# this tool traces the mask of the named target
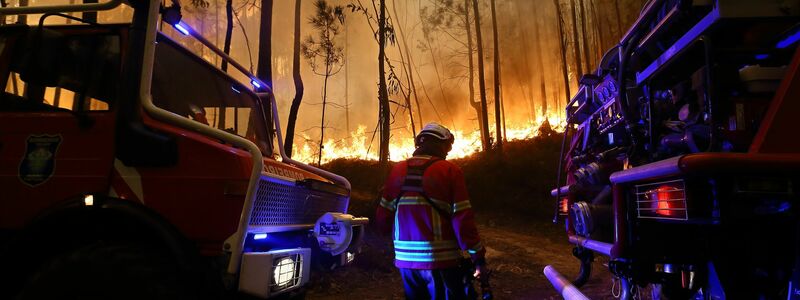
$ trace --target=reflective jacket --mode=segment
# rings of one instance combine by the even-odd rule
[[[467,251],[476,263],[483,263],[485,253],[474,220],[474,215],[469,200],[462,171],[455,165],[447,161],[429,156],[414,156],[406,161],[396,164],[390,174],[385,184],[376,214],[376,223],[385,231],[392,230],[395,252],[395,264],[398,268],[421,269],[437,269],[457,266],[462,250]],[[420,167],[432,159],[437,159],[425,169],[421,179],[422,192],[415,192],[403,187],[409,167]],[[439,206],[438,210],[431,206],[425,195],[433,204]]]

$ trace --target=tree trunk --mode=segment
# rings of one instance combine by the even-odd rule
[[[226,16],[227,20],[225,32],[225,38],[223,48],[223,52],[226,54],[230,54],[231,42],[233,26],[233,13],[232,0],[226,0]],[[221,67],[223,71],[227,72],[227,67],[228,65],[227,60],[222,60]]]
[[[542,42],[541,31],[539,31],[540,26],[538,26],[538,18],[534,18],[535,26],[534,26],[536,34],[536,43],[534,49],[537,54],[536,58],[537,68],[540,80],[540,103],[541,101],[540,112],[542,117],[546,117],[548,112],[548,99],[546,93],[546,86],[544,74],[544,61],[542,47],[541,48]],[[535,12],[535,5],[534,10]]]
[[[481,141],[486,139],[484,130],[483,129],[483,122],[481,122],[481,114],[480,101],[475,101],[474,80],[474,72],[473,50],[471,22],[470,21],[469,14],[470,0],[465,0],[465,24],[467,36],[468,52],[469,84],[469,103],[475,111],[478,119],[479,128],[481,136]]]
[[[390,112],[387,86],[385,72],[385,57],[386,33],[385,0],[380,0],[380,9],[378,21],[379,47],[378,59],[379,69],[379,111],[380,133],[379,161],[381,165],[387,165],[389,158],[390,119]]]
[[[433,48],[431,43],[430,38],[427,34],[424,34],[425,40],[429,51],[430,51],[435,73],[436,75],[442,101],[444,103],[451,121],[453,128],[455,128],[455,124],[452,111],[446,97],[444,93],[442,81],[440,73],[438,67],[438,61],[435,53],[435,49]],[[444,120],[440,120],[440,122],[445,122]]]
[[[591,0],[590,5],[593,26],[595,39],[595,60],[599,63],[599,59],[601,59],[603,54],[606,49],[606,47],[602,33],[601,27],[599,23],[599,20],[597,12],[597,5],[595,1]]]
[[[20,24],[27,24],[27,14],[19,14],[21,15],[17,15],[17,23]],[[28,6],[28,0],[19,0],[19,7],[24,7]]]
[[[97,12],[83,12],[82,14],[82,18],[88,21],[93,22],[97,22]],[[83,0],[84,5],[85,4],[91,4],[98,3],[98,0]]]
[[[411,71],[411,54],[409,51],[403,29],[403,26],[398,23],[395,27],[399,33],[403,47],[402,49],[398,44],[398,48],[403,65],[406,73],[406,77],[409,83],[409,94],[405,96],[406,102],[409,112],[409,118],[412,128],[412,135],[417,133],[416,132],[413,115],[413,111],[411,105],[410,98],[413,94],[417,106],[418,116],[419,117],[418,122],[420,122],[420,127],[424,126],[422,123],[421,114],[418,97],[415,86],[413,74]],[[394,15],[393,18],[399,22],[399,19],[396,7],[396,1],[392,0],[393,6],[392,6]],[[403,57],[403,49],[405,49],[405,54],[406,58]]]
[[[536,115],[535,101],[533,95],[532,86],[528,81],[532,80],[531,67],[528,55],[522,55],[524,70],[523,74],[519,74],[519,68],[514,68],[516,72],[517,81],[520,87],[520,91],[527,100],[529,108],[529,116],[530,120],[534,120]],[[516,5],[517,21],[519,25],[516,29],[520,30],[522,52],[526,54],[532,53],[529,45],[527,28],[530,26],[523,20],[531,19],[531,16],[523,16],[522,14],[523,8],[521,3],[528,3],[524,0],[520,1],[518,0]],[[536,20],[537,16],[534,10],[532,19]],[[541,71],[536,75],[542,77],[543,73]],[[526,82],[525,84],[522,83],[523,77]],[[541,52],[538,50],[533,50],[536,52]],[[535,29],[538,26],[534,26]]]
[[[233,13],[232,0],[226,0],[226,15],[227,19],[224,44],[223,47],[223,52],[226,54],[230,54],[231,40],[232,36],[233,24]],[[226,107],[220,105],[218,116],[219,114],[218,128],[225,131],[226,121]],[[222,71],[227,72],[228,66],[228,61],[223,59],[221,65]]]
[[[287,127],[284,147],[285,152],[291,157],[296,123],[299,110],[303,97],[304,91],[304,87],[300,71],[300,38],[301,34],[300,29],[300,25],[301,0],[296,0],[295,7],[294,32],[293,43],[294,44],[293,57],[292,74],[295,87],[295,95],[292,101],[287,122]]]
[[[258,58],[258,64],[256,72],[257,77],[265,83],[272,90],[271,50],[271,40],[272,18],[273,0],[261,0],[260,26],[259,33]]]
[[[585,72],[589,74],[592,70],[592,62],[589,57],[590,47],[588,42],[587,27],[587,23],[588,19],[586,13],[585,5],[588,0],[579,0],[578,4],[580,12],[581,28],[582,41],[583,57],[585,65]],[[584,74],[579,74],[580,77]]]
[[[580,46],[578,32],[577,18],[575,8],[575,0],[570,0],[570,9],[572,20],[573,49],[574,56],[576,63],[576,68],[577,72],[575,75],[576,83],[584,73],[581,55],[580,50]]]
[[[477,48],[478,54],[479,89],[481,100],[481,111],[480,118],[482,134],[482,146],[484,151],[489,151],[491,143],[490,139],[490,135],[488,131],[488,121],[486,91],[483,57],[482,34],[481,35],[480,18],[478,0],[472,0],[475,19],[476,35]]]
[[[558,0],[553,0],[556,7],[556,14],[558,26],[561,58],[563,71],[563,77],[565,89],[565,95],[567,103],[569,102],[571,95],[570,90],[570,86],[568,74],[568,68],[566,51],[566,38],[563,27],[564,25],[561,9],[561,7]]]
[[[0,25],[5,25],[6,23],[6,16],[1,14],[0,15]],[[3,8],[7,7],[7,3],[6,0],[0,0],[0,7],[4,7]]]
[[[621,17],[619,4],[619,0],[614,0],[614,4],[616,19],[617,26],[618,30],[618,34],[616,38],[617,40],[621,38],[624,33],[623,34],[622,27],[622,22]]]
[[[492,19],[493,37],[494,55],[493,59],[494,87],[494,102],[495,114],[496,146],[498,151],[502,151],[503,138],[502,123],[501,103],[500,90],[500,61],[499,42],[496,15],[496,0],[491,0],[491,9]]]
[[[319,147],[318,162],[321,167],[321,163],[322,153],[324,149],[324,140],[325,120],[325,116],[327,97],[327,83],[330,76],[330,69],[329,71],[330,66],[326,66],[326,73],[324,78],[323,91],[322,114],[321,118],[320,135]]]

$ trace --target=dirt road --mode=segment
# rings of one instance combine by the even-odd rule
[[[495,299],[557,299],[561,298],[552,288],[542,273],[544,266],[551,264],[567,276],[577,274],[578,261],[571,255],[572,247],[566,242],[563,234],[553,225],[545,224],[526,228],[514,229],[484,225],[479,228],[487,250],[487,260],[494,271],[492,281]],[[403,299],[402,286],[396,269],[392,266],[390,240],[370,234],[364,246],[364,252],[353,267],[335,271],[314,279],[315,287],[308,295],[308,299]],[[581,290],[594,299],[614,299],[611,295],[611,277],[603,270],[606,259],[598,258],[593,265],[596,271],[589,282]]]

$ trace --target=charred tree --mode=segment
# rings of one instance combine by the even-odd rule
[[[92,22],[97,22],[97,12],[83,12],[82,14],[82,18],[87,21]],[[98,3],[98,0],[83,0],[82,2],[85,4],[94,4]]]
[[[0,25],[5,25],[6,23],[6,16],[1,14],[0,15]],[[0,7],[4,8],[7,7],[7,3],[6,0],[0,0]]]
[[[576,83],[580,77],[584,74],[583,65],[580,50],[580,45],[578,33],[578,27],[575,0],[570,0],[570,10],[572,22],[572,32],[573,50],[576,68],[577,71],[575,75]]]
[[[494,89],[495,123],[496,147],[498,151],[502,151],[503,137],[502,125],[503,121],[503,116],[501,112],[500,81],[500,61],[499,42],[497,26],[496,9],[496,0],[491,0],[491,8],[492,20],[494,53],[493,57]]]
[[[402,48],[398,43],[397,47],[401,58],[401,62],[409,85],[408,89],[409,89],[408,93],[404,93],[405,104],[407,108],[412,129],[412,134],[416,134],[416,128],[414,122],[413,111],[410,99],[412,95],[415,99],[419,116],[419,122],[421,122],[421,112],[419,106],[419,102],[414,81],[413,75],[411,72],[411,54],[408,49],[407,44],[402,25],[398,24],[396,29],[399,31],[403,45]],[[395,20],[399,20],[396,6],[396,1],[392,0],[392,8]],[[420,123],[420,127],[425,126],[421,123]],[[405,50],[405,55],[404,57],[403,47]]]
[[[481,106],[481,112],[479,118],[481,123],[482,137],[482,147],[484,151],[488,151],[491,145],[490,136],[488,129],[488,118],[486,92],[485,76],[483,58],[483,50],[479,8],[478,4],[478,0],[472,0],[475,22],[478,59],[479,87]]]
[[[225,37],[223,47],[223,52],[229,55],[230,53],[232,35],[233,27],[233,0],[226,0],[226,8],[225,6],[226,14],[226,20]],[[227,72],[228,63],[227,60],[222,60],[221,67],[223,71]],[[224,119],[224,112],[220,114]]]
[[[17,24],[27,24],[27,14],[21,14],[17,16]],[[28,6],[28,0],[19,0],[19,4],[18,2],[19,7],[23,7]]]
[[[387,28],[386,24],[385,5],[385,0],[380,0],[378,18],[378,58],[379,68],[378,72],[379,80],[379,109],[380,131],[379,162],[383,165],[388,164],[389,154],[390,124],[390,112],[385,69],[385,55]]]
[[[528,2],[517,0],[516,7],[517,21],[519,25],[516,29],[520,31],[522,52],[527,55],[522,55],[523,65],[524,65],[523,74],[519,74],[519,68],[513,68],[517,73],[517,81],[520,87],[520,91],[527,100],[529,108],[529,119],[534,120],[536,115],[535,100],[533,94],[532,85],[528,82],[525,84],[522,83],[523,78],[532,78],[529,56],[528,53],[532,53],[529,45],[527,28],[530,27],[524,21],[530,19],[529,15],[523,16],[523,8],[522,4]],[[532,15],[534,16],[534,21],[536,18],[535,10]],[[537,74],[541,77],[543,74],[541,71]],[[535,44],[536,48],[534,49],[538,49],[539,45]],[[539,52],[538,50],[534,50],[535,52]],[[534,26],[535,29],[538,26]]]
[[[391,131],[391,119],[392,115],[390,111],[389,93],[397,93],[401,86],[398,77],[394,72],[394,68],[391,62],[387,57],[385,51],[388,43],[394,44],[395,40],[394,28],[389,21],[386,14],[385,0],[381,0],[376,5],[376,0],[372,0],[372,12],[362,4],[360,0],[356,0],[348,6],[352,12],[360,12],[365,16],[372,32],[379,49],[378,54],[379,80],[378,85],[379,89],[378,94],[379,113],[378,118],[378,130],[380,131],[379,152],[379,161],[382,167],[388,166],[389,154],[389,142]],[[387,80],[386,64],[389,66],[388,75],[389,75]]]
[[[431,33],[432,29],[430,25],[425,25],[426,21],[423,17],[423,32],[424,40],[427,46],[427,50],[430,52],[435,74],[436,76],[441,98],[444,103],[449,117],[450,117],[452,126],[455,128],[455,124],[452,111],[445,95],[444,91],[444,87],[442,77],[439,68],[440,64],[435,50],[438,48],[433,47],[431,40]],[[439,122],[446,122],[440,119]],[[425,15],[421,11],[420,15]]]
[[[561,59],[563,71],[563,76],[565,91],[566,102],[568,103],[571,97],[569,77],[568,74],[569,70],[567,61],[566,44],[566,36],[564,32],[564,22],[562,14],[561,7],[558,0],[553,0],[556,8],[557,25],[559,34],[559,39]],[[546,104],[546,100],[544,103]]]
[[[588,40],[587,29],[587,22],[589,19],[586,14],[585,4],[589,0],[582,0],[578,2],[580,14],[579,20],[581,21],[581,36],[582,46],[580,47],[583,51],[583,60],[585,64],[585,72],[587,73],[591,72],[592,66],[592,62],[589,57],[589,52],[590,52]],[[579,79],[584,73],[580,73],[577,78]],[[576,45],[576,49],[578,48]]]
[[[542,50],[542,42],[541,32],[539,29],[537,18],[534,18],[534,21],[537,26],[533,26],[536,34],[535,52],[537,52],[536,59],[537,67],[537,71],[539,75],[540,81],[540,100],[541,104],[540,109],[541,116],[546,118],[548,110],[548,100],[546,94],[546,84],[544,74],[544,54]],[[534,5],[534,14],[536,13]]]
[[[284,146],[286,152],[291,158],[297,117],[304,93],[304,87],[300,71],[300,57],[301,49],[300,38],[301,34],[300,29],[301,22],[300,21],[301,6],[302,0],[296,0],[295,3],[294,29],[293,44],[292,75],[295,87],[295,95],[292,101],[287,122],[287,128]]]
[[[273,0],[261,0],[261,7],[259,33],[258,58],[258,64],[256,72],[256,76],[262,81],[272,90],[272,84],[271,55],[272,51],[271,46],[272,12],[273,4]]]
[[[469,8],[471,5],[470,0],[465,0],[465,20],[464,24],[466,29],[467,45],[468,64],[469,96],[469,103],[475,111],[479,121],[478,123],[482,141],[486,139],[483,124],[484,123],[480,121],[481,111],[480,101],[475,101],[474,80],[474,63],[473,58],[474,54],[471,29],[472,23],[469,16]]]
[[[593,0],[590,3],[590,7],[592,19],[593,26],[592,26],[594,34],[595,40],[595,60],[599,61],[602,57],[603,53],[607,46],[605,45],[600,24],[599,25],[599,20],[597,12],[597,3]]]
[[[618,32],[617,38],[620,38],[624,34],[622,30],[622,23],[620,9],[619,4],[619,0],[614,0],[614,3],[613,3],[615,11],[616,21]]]

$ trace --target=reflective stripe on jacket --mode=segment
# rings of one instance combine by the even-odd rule
[[[440,210],[434,209],[420,192],[405,192],[398,199],[409,166],[419,166],[424,164],[432,157],[428,156],[414,156],[408,160],[395,165],[386,181],[376,215],[376,223],[388,232],[392,232],[395,250],[395,265],[400,268],[421,269],[436,269],[456,266],[463,250],[468,252],[474,261],[483,260],[485,252],[478,233],[466,188],[462,171],[456,165],[444,160],[436,161],[425,170],[422,181],[423,193]],[[439,211],[449,214],[443,216]]]

